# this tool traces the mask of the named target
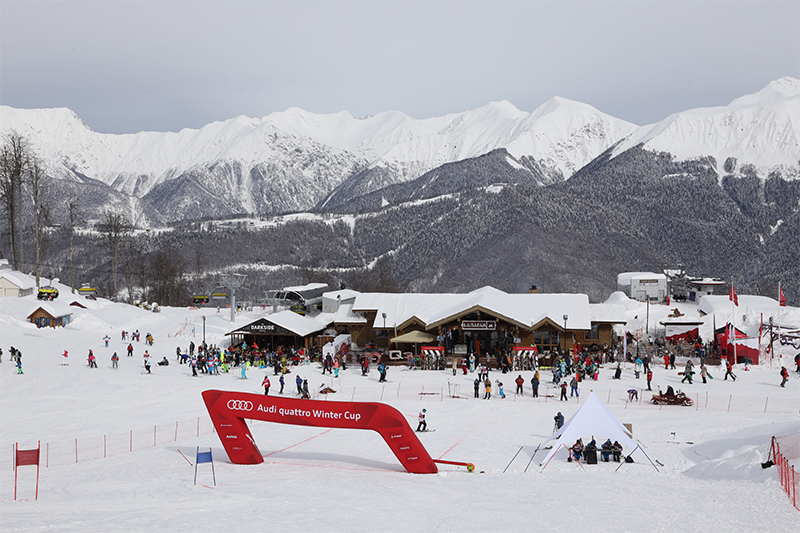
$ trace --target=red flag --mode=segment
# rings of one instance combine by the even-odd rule
[[[16,449],[16,466],[39,465],[39,449],[23,450]]]
[[[784,306],[784,308],[787,304],[786,305],[787,300],[785,295],[782,290],[782,288],[779,283],[779,302],[780,306]]]
[[[729,296],[729,300],[733,301],[735,306],[738,306],[738,297],[734,287],[732,283]]]

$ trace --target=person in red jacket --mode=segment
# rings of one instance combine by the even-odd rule
[[[780,385],[782,387],[784,387],[788,380],[788,372],[786,368],[787,367],[782,367],[781,370],[780,374],[782,378],[782,381]]]
[[[262,380],[262,385],[264,388],[264,394],[267,395],[269,394],[270,382],[269,377],[265,376],[263,382]]]
[[[523,396],[523,388],[524,380],[520,374],[517,379],[516,377],[515,383],[517,384],[516,394]]]

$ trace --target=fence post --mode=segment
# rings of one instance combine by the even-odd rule
[[[546,387],[545,390],[545,403],[547,403],[547,399],[548,395],[549,387]]]
[[[707,408],[708,404],[708,391],[706,391],[706,397],[705,406],[703,407]]]
[[[424,386],[423,384],[422,389],[420,395],[420,399],[421,401],[424,395]]]
[[[354,400],[355,388],[354,386],[351,397],[351,402],[355,401]]]
[[[793,465],[791,470],[792,474],[792,483],[793,493],[792,498],[793,504],[797,509],[797,500],[796,498],[797,494],[796,485],[795,472],[795,468]]]
[[[176,421],[175,436],[174,441],[177,441],[178,431],[178,421]]]
[[[699,393],[697,393],[697,402],[696,411],[699,411]]]
[[[729,412],[730,410],[732,399],[732,394],[731,394],[729,399],[729,403],[727,411]]]
[[[46,445],[46,467],[49,467],[49,441]]]
[[[397,397],[399,397],[399,392],[401,383],[399,382],[398,381]]]
[[[439,401],[443,401],[443,386],[441,389],[440,396],[441,400]]]
[[[764,411],[766,414],[767,410],[768,400],[768,396],[767,395],[765,403],[765,407]]]
[[[200,418],[198,415],[197,422],[197,435],[199,438],[200,428]]]
[[[154,425],[154,447],[156,446],[157,438],[157,426]]]
[[[104,435],[104,458],[107,458],[107,450],[106,439],[106,435]]]
[[[608,406],[610,403],[611,389],[609,389],[607,404]]]
[[[78,440],[76,437],[75,442],[75,449],[76,459],[76,463],[78,463]]]
[[[382,401],[385,388],[385,384],[383,387],[382,385],[382,389],[381,394],[380,401]]]
[[[132,430],[130,430],[130,452],[132,452]]]

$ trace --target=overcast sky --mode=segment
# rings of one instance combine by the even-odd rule
[[[346,110],[357,117],[395,109],[420,119],[473,109],[492,101],[506,100],[528,113],[555,95],[584,102],[606,113],[642,125],[658,121],[673,113],[696,107],[724,105],[783,76],[800,77],[800,3],[796,1],[573,1],[381,2],[157,1],[1,1],[0,6],[0,104],[23,108],[69,107],[98,132],[178,131],[241,115],[260,117],[294,106],[321,114]]]

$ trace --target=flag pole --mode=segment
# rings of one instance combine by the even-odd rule
[[[778,330],[777,328],[778,336],[778,364],[784,367],[782,357],[781,334],[781,316],[782,314],[781,303],[780,303],[782,291],[781,285],[781,281],[779,279],[779,284],[778,299],[779,303],[778,324]]]

